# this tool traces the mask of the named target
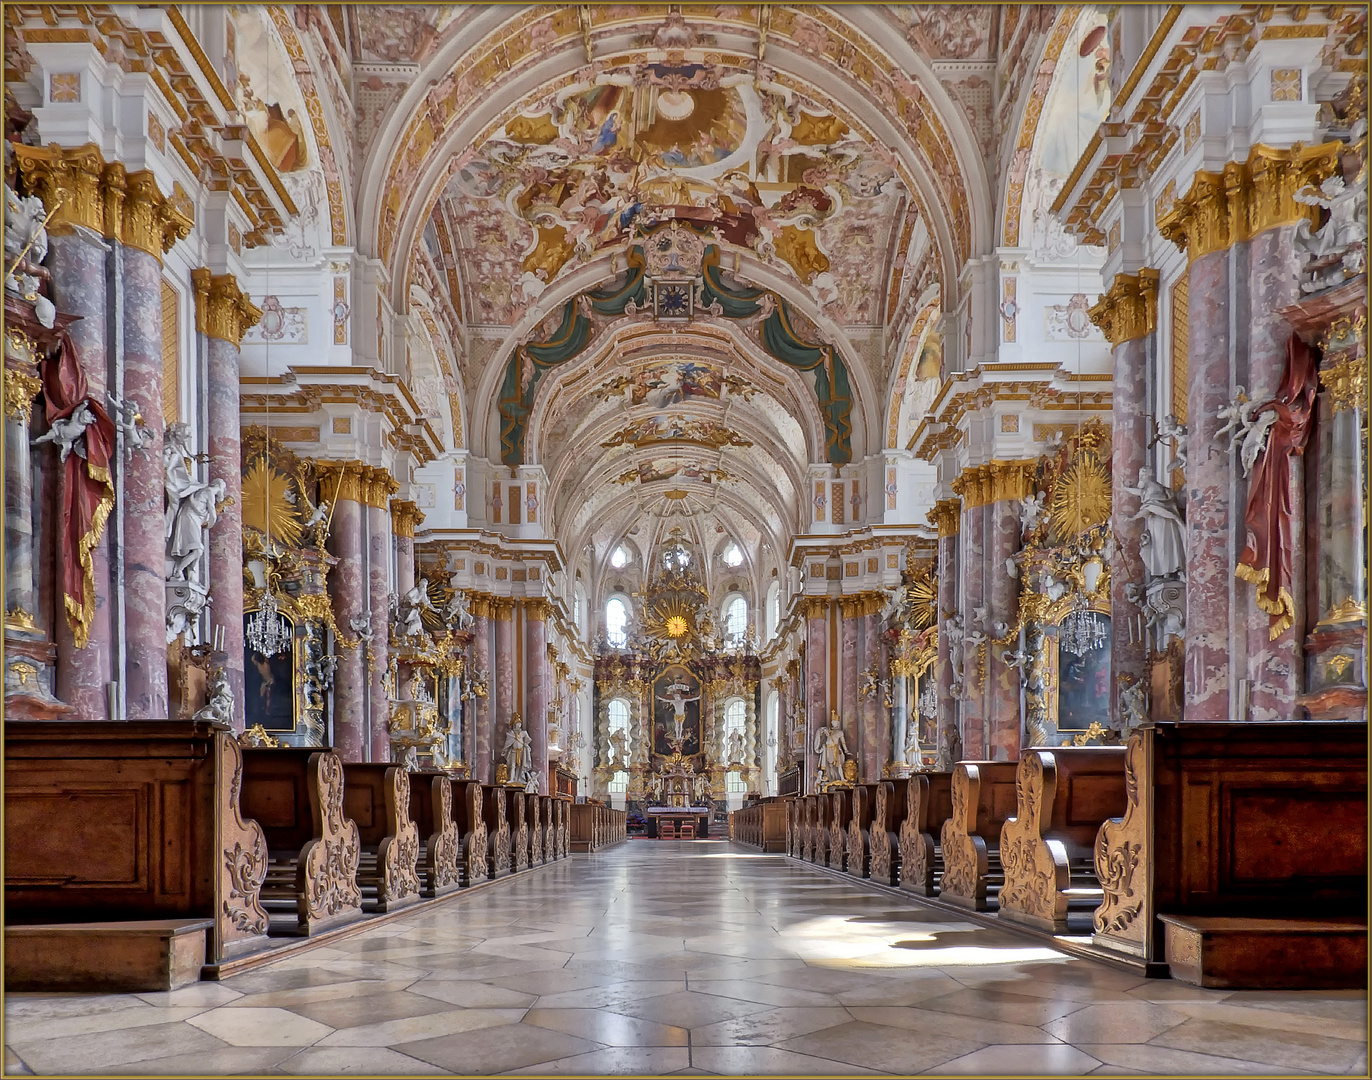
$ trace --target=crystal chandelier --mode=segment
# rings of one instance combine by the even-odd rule
[[[280,614],[277,600],[269,585],[263,595],[258,610],[251,615],[245,629],[246,644],[263,657],[272,657],[283,651],[290,641],[290,629],[284,618]]]
[[[926,677],[918,699],[918,711],[920,716],[935,716],[937,709],[937,694],[934,679]]]
[[[1095,612],[1089,610],[1084,596],[1079,595],[1076,603],[1071,611],[1063,621],[1060,634],[1060,645],[1073,655],[1079,657],[1102,646],[1106,640],[1107,632],[1104,620]]]

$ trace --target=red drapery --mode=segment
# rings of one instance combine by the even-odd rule
[[[1318,363],[1314,352],[1294,334],[1289,342],[1285,372],[1275,397],[1257,411],[1275,410],[1278,418],[1270,431],[1268,442],[1250,477],[1245,517],[1246,545],[1236,566],[1236,576],[1257,586],[1257,604],[1271,616],[1270,637],[1275,638],[1295,622],[1292,590],[1295,537],[1291,498],[1292,460],[1304,454],[1314,423],[1314,406],[1318,389]]]
[[[72,414],[84,401],[96,419],[84,432],[86,455],[84,460],[73,451],[64,464],[60,518],[62,553],[60,587],[75,646],[85,648],[95,608],[95,588],[92,550],[99,541],[115,500],[109,463],[115,451],[115,426],[101,403],[89,397],[88,384],[68,333],[62,332],[58,352],[48,357],[41,370],[48,426]]]

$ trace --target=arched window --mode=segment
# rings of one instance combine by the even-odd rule
[[[748,608],[746,599],[742,596],[735,596],[726,603],[724,614],[726,637],[738,640],[742,639],[747,627],[748,615]]]
[[[767,595],[766,612],[767,635],[769,639],[776,634],[780,619],[780,585],[779,581],[773,581],[769,587]]]
[[[623,597],[613,596],[605,604],[605,628],[607,637],[611,646],[622,647],[626,645],[628,639],[627,630],[629,619],[629,608]]]
[[[610,557],[609,561],[611,566],[616,569],[622,569],[630,560],[630,555],[628,549],[622,544],[615,548]]]
[[[743,552],[737,543],[731,541],[723,550],[721,554],[721,559],[725,565],[734,568],[742,565],[744,558]]]
[[[584,639],[587,631],[586,620],[587,610],[586,593],[582,584],[578,581],[574,587],[573,601],[574,607],[574,620],[580,637]]]
[[[736,697],[726,704],[724,712],[724,730],[726,759],[730,761],[731,768],[726,777],[726,791],[730,793],[741,793],[747,790],[739,770],[733,767],[734,749],[740,741],[735,735],[741,736],[746,740],[745,726],[747,712],[745,700]]]
[[[617,731],[624,732],[624,744],[627,753],[628,743],[629,706],[625,699],[611,699],[607,707],[608,724],[610,736]],[[628,772],[618,768],[608,783],[608,791],[618,793],[627,793],[628,781]]]
[[[777,745],[779,738],[779,709],[780,701],[779,694],[774,690],[768,695],[767,710],[767,734],[765,739],[764,772],[767,795],[775,795],[777,783],[776,771],[777,765]]]

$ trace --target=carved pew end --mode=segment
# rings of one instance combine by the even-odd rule
[[[207,956],[207,935],[214,925],[210,919],[166,919],[141,921],[9,926],[5,927],[5,988],[11,991],[54,991],[128,993],[167,991],[199,981]]]
[[[1165,927],[1165,956],[1172,978],[1197,986],[1230,989],[1359,989],[1367,987],[1367,925],[1364,920],[1311,918],[1303,919],[1181,916],[1160,915]]]

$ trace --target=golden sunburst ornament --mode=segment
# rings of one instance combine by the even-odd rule
[[[1109,475],[1099,458],[1088,452],[1064,470],[1055,484],[1051,507],[1051,518],[1054,529],[1060,537],[1075,536],[1108,520],[1111,510],[1111,491]]]
[[[250,467],[244,477],[241,490],[243,524],[257,529],[265,534],[270,530],[271,535],[291,546],[298,546],[303,531],[295,507],[287,496],[290,479],[259,458]]]
[[[665,621],[665,628],[667,635],[671,638],[679,638],[685,636],[689,630],[689,626],[687,621],[682,615],[671,615]]]

